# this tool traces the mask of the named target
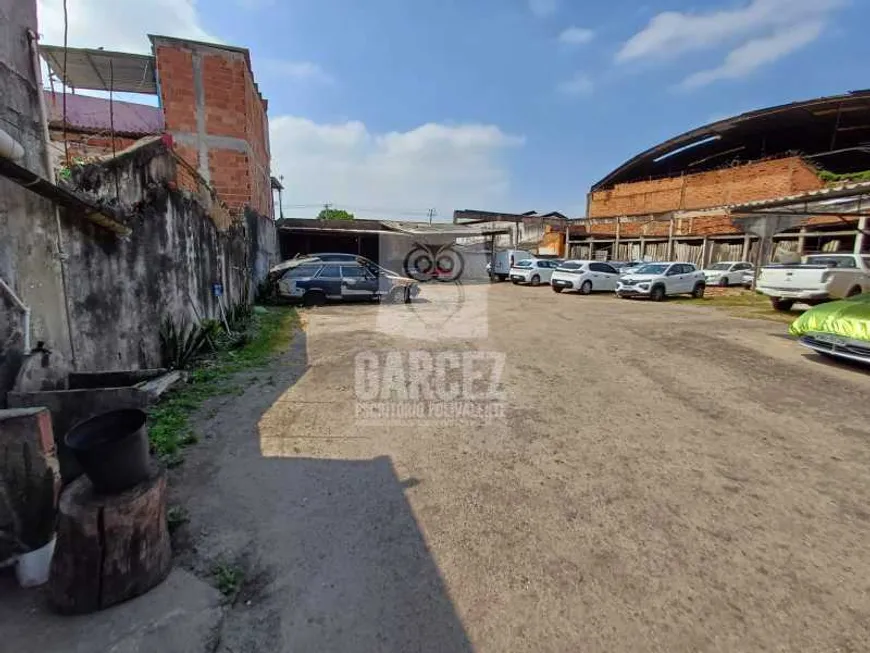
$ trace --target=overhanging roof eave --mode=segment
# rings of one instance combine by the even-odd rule
[[[859,106],[870,99],[870,91],[862,90],[831,96],[827,96],[754,110],[713,122],[683,133],[658,144],[632,157],[591,186],[590,192],[602,190],[621,182],[635,170],[644,166],[658,158],[711,136],[724,136],[731,130],[743,124],[761,119],[768,119],[787,112],[820,110],[828,105],[835,108],[838,104],[853,103]]]
[[[78,89],[149,94],[157,94],[157,88],[154,57],[149,55],[83,48],[66,48],[59,46],[40,44],[39,50],[50,71],[67,86]]]

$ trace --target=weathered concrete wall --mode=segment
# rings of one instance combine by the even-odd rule
[[[73,336],[80,370],[117,370],[156,367],[160,365],[159,326],[166,315],[191,321],[220,317],[218,300],[213,293],[213,284],[222,284],[224,309],[248,297],[249,248],[243,223],[222,232],[210,218],[204,206],[188,193],[174,190],[177,164],[165,142],[156,141],[134,149],[102,165],[87,166],[74,172],[73,181],[79,188],[106,202],[119,203],[128,214],[132,235],[123,240],[91,223],[70,223],[64,226],[70,255],[68,287]]]
[[[57,365],[66,365],[71,358],[65,312],[60,257],[57,246],[58,233],[54,205],[4,178],[0,178],[0,276],[31,309],[31,338],[33,343],[44,341],[56,354]],[[23,145],[26,153],[21,165],[43,176],[47,175],[40,123],[38,84],[30,59],[27,29],[37,30],[35,2],[0,2],[0,126]],[[0,290],[0,407],[13,381],[21,360],[24,337],[20,314]]]
[[[259,214],[249,209],[245,213],[247,228],[247,236],[250,244],[249,263],[253,282],[255,286],[265,279],[270,268],[279,262],[278,250],[279,252],[278,237],[275,222],[268,217]]]

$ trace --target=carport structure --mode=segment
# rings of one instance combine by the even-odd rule
[[[771,260],[775,245],[784,237],[797,238],[797,252],[806,251],[806,240],[813,238],[835,244],[837,249],[820,246],[819,250],[841,251],[839,239],[851,239],[851,251],[855,254],[865,253],[869,247],[867,221],[870,216],[870,182],[860,182],[832,188],[826,188],[771,200],[756,201],[729,207],[733,223],[742,230],[759,238],[760,245],[756,251],[756,264]],[[832,219],[842,221],[842,230],[832,226]],[[786,233],[801,225],[799,232]]]
[[[389,269],[403,271],[408,253],[421,247],[434,252],[449,246],[461,252],[465,260],[465,276],[476,278],[486,277],[485,266],[492,254],[497,236],[509,233],[508,229],[485,224],[466,225],[462,224],[357,219],[351,220],[285,219],[277,222],[281,260],[317,253],[346,253],[364,256]],[[456,244],[462,238],[462,244]]]

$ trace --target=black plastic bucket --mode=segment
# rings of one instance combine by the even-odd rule
[[[97,491],[106,494],[119,493],[147,479],[149,475],[149,447],[146,424],[147,415],[139,409],[126,409],[103,413],[78,424],[68,431],[64,439],[67,446],[75,455],[79,463]]]

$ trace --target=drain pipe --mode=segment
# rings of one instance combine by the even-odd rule
[[[40,115],[40,124],[44,149],[44,163],[46,170],[47,179],[52,183],[56,183],[56,179],[50,152],[50,138],[48,114],[44,93],[42,86],[42,77],[38,46],[38,37],[33,30],[28,29],[27,33],[30,46],[32,63],[37,87],[38,103]]]
[[[23,146],[9,134],[0,127],[0,156],[15,162],[20,161],[24,156],[25,152]]]
[[[25,355],[31,352],[30,322],[31,320],[31,310],[3,279],[0,277],[0,288],[11,300],[14,305],[22,312],[23,316],[24,348]]]
[[[42,82],[42,77],[37,34],[29,28],[27,34],[29,42],[38,99],[44,156],[44,163],[48,180],[53,184],[56,184],[56,177],[50,151],[51,146],[48,114]],[[60,212],[60,208],[55,203],[56,240],[56,249],[60,264],[61,280],[64,307],[66,318],[71,362],[73,371],[77,369],[77,360],[72,331],[72,324],[69,305],[68,288],[68,275],[66,261],[66,254],[64,250]]]

